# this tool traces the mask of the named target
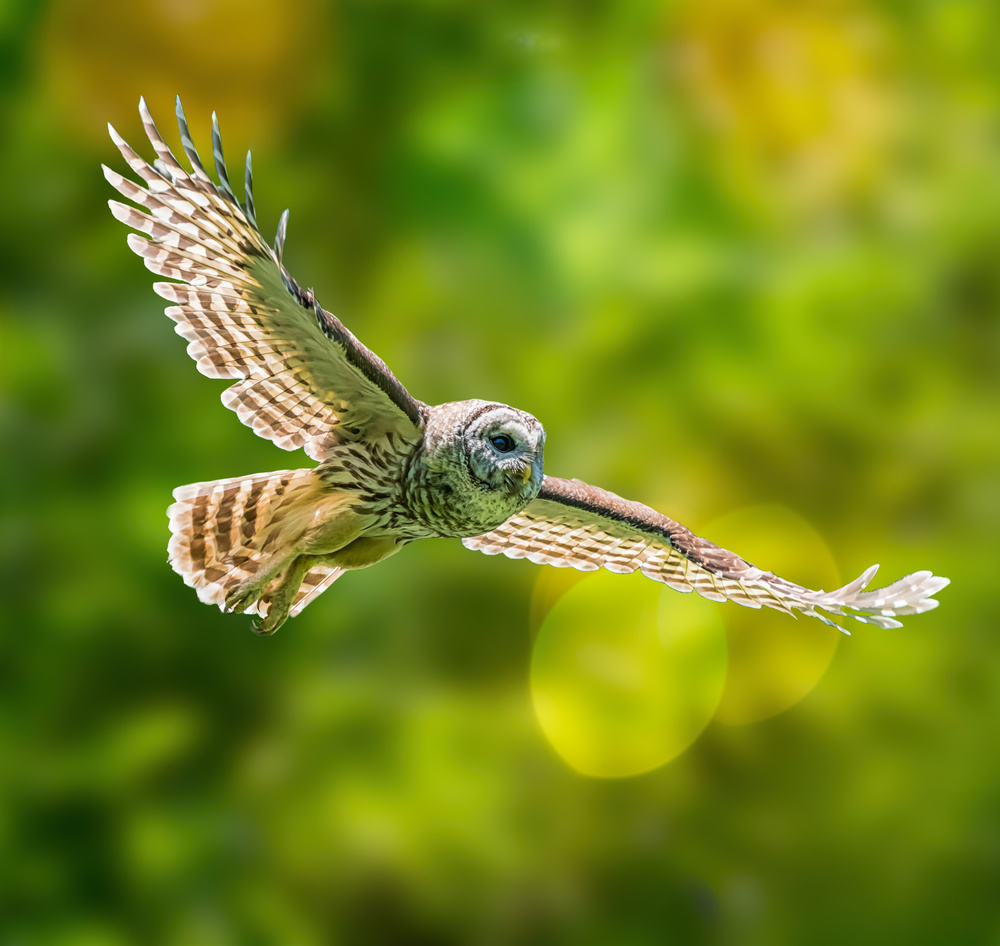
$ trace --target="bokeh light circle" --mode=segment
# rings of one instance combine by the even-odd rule
[[[639,575],[615,575],[602,571],[587,576],[561,595],[543,620],[534,647],[531,671],[532,699],[539,723],[556,752],[579,773],[606,778],[632,776],[660,767],[686,750],[711,720],[723,691],[726,672],[726,636],[715,606],[704,600],[678,594]]]

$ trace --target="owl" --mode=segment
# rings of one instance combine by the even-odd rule
[[[281,215],[273,247],[264,241],[255,216],[250,158],[247,154],[243,203],[235,195],[225,164],[218,122],[213,114],[212,142],[217,184],[207,172],[194,146],[179,97],[175,111],[189,170],[178,161],[158,131],[143,100],[138,108],[156,158],[150,166],[109,126],[110,135],[141,184],[103,167],[109,184],[140,209],[111,199],[113,216],[134,230],[127,244],[162,281],[154,284],[199,370],[208,377],[234,380],[221,399],[246,425],[287,452],[302,448],[317,466],[197,483],[177,488],[169,510],[169,562],[202,601],[236,613],[257,614],[254,631],[270,635],[348,571],[373,566],[418,538],[455,537],[469,549],[581,570],[637,571],[680,592],[695,591],[710,600],[803,613],[844,630],[831,615],[885,628],[899,626],[896,618],[933,609],[948,580],[921,570],[878,590],[866,590],[878,566],[835,591],[811,590],[783,579],[704,539],[651,508],[580,481],[543,473],[545,430],[534,416],[501,403],[475,399],[430,406],[414,398],[385,365],[286,271],[282,261],[289,211]]]

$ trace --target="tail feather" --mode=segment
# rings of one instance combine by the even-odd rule
[[[341,568],[320,565],[314,567],[306,574],[288,614],[293,617],[300,613],[303,609],[338,579],[346,570]]]
[[[224,608],[227,594],[237,584],[253,576],[269,556],[269,552],[294,536],[304,525],[295,514],[295,506],[311,512],[310,505],[296,502],[315,487],[314,470],[305,469],[281,471],[185,485],[174,490],[174,502],[167,510],[172,535],[168,547],[170,564],[189,586],[193,587],[202,601]],[[341,574],[343,570],[317,565],[306,575],[291,612],[297,614]],[[267,606],[258,602],[245,613],[264,613]]]

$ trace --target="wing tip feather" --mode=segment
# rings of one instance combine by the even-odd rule
[[[114,217],[121,222],[128,226],[133,226],[130,220],[134,214],[140,214],[144,212],[113,198],[108,200],[108,205]]]

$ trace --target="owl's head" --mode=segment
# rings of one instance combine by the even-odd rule
[[[482,402],[466,402],[469,406],[465,421],[462,437],[468,468],[474,480],[490,491],[505,493],[518,497],[527,503],[537,495],[542,485],[545,429],[532,415],[505,405]]]

